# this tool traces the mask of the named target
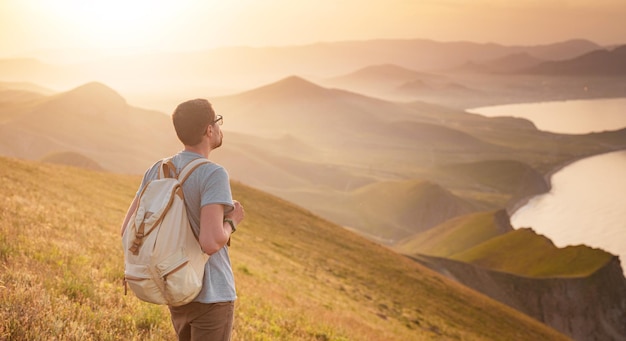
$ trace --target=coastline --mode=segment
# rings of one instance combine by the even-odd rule
[[[547,190],[543,192],[532,195],[526,196],[517,201],[510,207],[506,208],[509,218],[513,216],[517,210],[526,205],[532,198],[549,193],[552,189],[552,180],[553,175],[564,169],[566,167],[576,162],[589,158],[610,153],[615,152],[622,151],[626,151],[626,147],[624,148],[619,148],[598,153],[584,156],[577,157],[557,165],[543,175],[545,181],[547,185]]]
[[[523,197],[505,208],[509,217],[513,216],[517,210],[526,205],[534,197],[548,193],[552,190],[552,176],[566,167],[578,161],[591,157],[622,150],[626,150],[626,147],[608,150],[594,154],[592,154],[576,157],[556,165],[546,173],[543,176],[547,186],[547,190],[546,191]],[[467,113],[481,115],[487,117],[499,117],[496,115],[486,115],[480,112],[481,109],[488,108],[506,106],[519,104],[542,103],[553,103],[573,101],[600,100],[626,99],[626,97],[622,95],[618,96],[613,96],[583,97],[575,96],[571,98],[555,99],[557,98],[545,99],[537,101],[530,100],[506,101],[502,103],[494,103],[478,106],[466,106],[462,109]],[[614,129],[617,130],[626,129],[626,127]],[[536,127],[536,123],[529,119],[526,119],[532,122]],[[586,132],[588,134],[594,132]]]

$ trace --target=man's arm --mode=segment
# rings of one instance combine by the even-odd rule
[[[224,206],[221,204],[209,204],[202,207],[200,217],[200,232],[199,241],[203,251],[210,255],[220,250],[228,241],[232,233],[232,229],[229,223],[223,221],[226,218],[232,219],[234,224],[237,225],[243,220],[244,214],[243,208],[239,202],[234,201],[234,209],[226,217],[224,214]]]

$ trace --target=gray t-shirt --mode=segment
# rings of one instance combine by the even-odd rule
[[[183,185],[183,190],[189,218],[192,227],[198,236],[200,229],[200,212],[202,207],[208,204],[224,204],[226,213],[234,208],[228,174],[222,166],[209,162],[198,167],[188,178]],[[235,288],[234,277],[227,247],[225,246],[210,257],[205,267],[204,281],[202,290],[193,302],[210,303],[233,301],[237,298]],[[199,154],[187,151],[182,151],[174,156],[172,160],[178,172],[186,165],[194,159],[204,157]],[[160,161],[146,171],[141,185],[137,193],[140,193],[149,180],[157,179]]]

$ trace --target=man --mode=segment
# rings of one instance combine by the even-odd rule
[[[236,296],[233,273],[228,252],[227,243],[238,224],[244,219],[244,210],[241,204],[232,198],[228,174],[224,168],[217,164],[210,162],[199,166],[188,178],[182,186],[191,226],[199,237],[199,241],[203,251],[211,256],[205,267],[205,274],[202,290],[193,302],[179,307],[170,307],[172,323],[180,340],[230,340],[234,317],[234,303]],[[210,103],[204,99],[195,99],[181,103],[172,115],[173,123],[178,137],[184,146],[184,150],[175,155],[172,160],[178,172],[188,163],[197,158],[208,158],[211,151],[221,146],[223,137],[220,127],[223,123],[223,117],[215,113]],[[157,178],[159,169],[159,161],[145,172],[138,194],[150,180]],[[122,226],[122,232],[139,203],[137,194],[128,211]]]

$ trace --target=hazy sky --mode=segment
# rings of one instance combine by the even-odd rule
[[[383,38],[424,38],[442,41],[456,41],[461,40],[507,44],[545,44],[576,38],[585,38],[601,44],[626,43],[626,0],[330,0],[71,0],[0,0],[0,57],[11,57],[43,49],[113,49],[118,52],[134,52],[146,50],[196,50],[227,45],[242,45],[255,46],[305,44],[323,41],[360,40]]]

